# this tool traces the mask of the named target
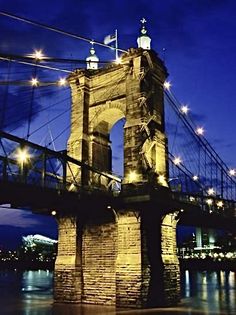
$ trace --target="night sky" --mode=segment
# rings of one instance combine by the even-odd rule
[[[235,121],[236,113],[236,89],[234,76],[236,72],[236,21],[235,16],[236,4],[234,0],[177,0],[144,1],[138,0],[134,2],[122,0],[116,1],[53,0],[47,1],[42,0],[38,2],[28,0],[10,1],[0,0],[0,11],[5,11],[86,37],[100,41],[107,35],[118,29],[119,43],[120,48],[138,47],[136,42],[142,17],[147,18],[147,28],[152,41],[152,47],[165,61],[172,86],[172,90],[179,100],[189,106],[196,123],[205,129],[207,138],[229,167],[236,167],[236,125]],[[16,21],[0,15],[0,53],[23,54],[30,53],[35,48],[41,48],[49,55],[58,57],[83,59],[88,56],[89,44]],[[11,242],[13,245],[12,236],[31,233],[43,233],[48,236],[56,237],[56,225],[53,219],[38,216],[19,210],[0,209],[0,245]],[[114,56],[114,52],[95,46],[97,54],[102,60],[111,60]],[[11,231],[11,236],[5,231]]]

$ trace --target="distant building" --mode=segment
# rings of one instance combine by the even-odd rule
[[[22,241],[25,247],[26,246],[31,247],[35,245],[48,245],[48,246],[52,245],[57,244],[57,241],[47,237],[43,236],[39,234],[34,234],[36,235],[32,235],[24,236],[22,237]]]

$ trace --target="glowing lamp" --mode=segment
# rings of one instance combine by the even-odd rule
[[[58,85],[61,86],[66,86],[67,85],[67,81],[66,78],[60,78],[58,82]]]
[[[33,54],[32,55],[33,58],[37,60],[41,60],[45,57],[44,56],[42,52],[42,50],[35,50]]]
[[[230,169],[229,171],[229,175],[232,176],[236,176],[236,169]]]
[[[207,199],[206,202],[209,206],[213,204],[213,200],[211,199]]]
[[[19,163],[23,164],[25,163],[29,160],[30,156],[27,150],[28,149],[18,149],[17,152],[16,157]]]
[[[195,181],[196,181],[200,178],[196,175],[195,175],[191,178]]]
[[[209,196],[210,195],[214,195],[215,193],[215,192],[213,188],[209,188],[207,192]]]
[[[31,81],[31,85],[34,86],[38,86],[39,82],[37,78],[32,78]]]
[[[202,127],[198,127],[196,130],[196,134],[199,135],[203,135],[204,133],[204,129]]]
[[[217,206],[218,208],[222,208],[224,205],[222,200],[221,200],[217,202]]]
[[[183,105],[182,107],[181,105],[180,112],[183,114],[187,114],[189,110],[189,107],[187,105]]]
[[[56,215],[56,211],[54,209],[51,213],[52,216],[55,216]]]
[[[163,85],[165,90],[168,90],[169,92],[171,85],[172,84],[168,81],[165,81]]]
[[[180,165],[182,161],[181,161],[180,157],[176,157],[175,159],[174,157],[173,163],[176,165]]]

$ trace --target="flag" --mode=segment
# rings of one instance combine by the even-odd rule
[[[112,34],[108,35],[104,38],[104,44],[106,44],[106,45],[111,43],[112,42],[117,40],[116,34],[114,34],[110,35]]]

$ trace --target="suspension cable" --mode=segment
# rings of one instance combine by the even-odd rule
[[[50,26],[25,18],[6,12],[2,11],[0,11],[0,15],[2,15],[19,21],[30,24],[34,26],[49,30],[55,32],[77,39],[82,40],[86,42],[91,43],[108,48],[114,50],[114,47],[111,46],[98,41],[93,41],[95,40],[87,38],[83,36],[82,36],[67,32],[57,28]],[[115,49],[118,51],[123,52],[127,52],[126,50],[118,48]]]

